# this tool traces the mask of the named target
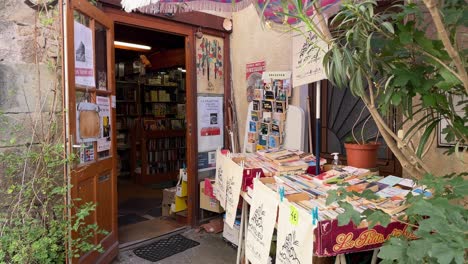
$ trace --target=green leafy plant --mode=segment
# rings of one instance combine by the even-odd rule
[[[403,216],[393,217],[382,211],[367,209],[362,215],[358,212],[348,203],[342,200],[348,197],[360,197],[370,200],[377,198],[371,190],[361,193],[349,192],[343,187],[330,191],[327,200],[328,205],[336,201],[346,211],[338,217],[339,225],[347,224],[351,221],[357,225],[363,220],[367,221],[370,228],[378,224],[386,227],[392,220],[407,224],[417,239],[410,239],[405,236],[393,237],[382,246],[379,256],[383,259],[382,263],[464,263],[466,255],[468,232],[468,213],[464,199],[468,193],[468,184],[465,179],[468,174],[453,174],[442,177],[436,177],[428,173],[417,184],[424,186],[428,195],[416,195],[408,194],[406,202],[408,208]]]
[[[82,201],[69,199],[70,186],[64,178],[64,167],[74,161],[77,157],[65,155],[61,111],[60,67],[57,61],[60,57],[59,36],[60,38],[59,13],[57,8],[49,5],[42,5],[37,14],[33,33],[34,39],[31,45],[34,49],[36,68],[30,73],[33,79],[39,81],[34,85],[38,92],[30,97],[24,86],[8,90],[8,97],[16,98],[19,93],[24,93],[26,102],[22,106],[26,108],[25,113],[20,115],[0,113],[0,187],[0,248],[0,263],[63,263],[68,259],[76,258],[91,251],[102,251],[102,246],[94,243],[95,235],[108,233],[94,224],[89,224],[96,205]],[[54,76],[47,87],[41,87],[44,69],[44,64]],[[39,45],[38,36],[48,39],[45,46]],[[34,98],[38,103],[30,104],[29,98]],[[46,4],[50,1],[42,1]]]
[[[329,47],[324,58],[328,79],[336,86],[347,89],[362,100],[369,111],[387,145],[400,162],[407,173],[432,192],[432,197],[426,198],[422,195],[407,198],[408,208],[404,217],[394,218],[380,210],[368,210],[360,214],[349,204],[342,199],[352,196],[372,199],[373,193],[347,192],[344,187],[328,192],[328,202],[338,202],[345,212],[338,217],[339,224],[346,224],[352,221],[357,224],[364,220],[372,226],[379,224],[385,226],[391,221],[400,221],[412,227],[417,240],[409,240],[404,237],[393,237],[381,249],[379,256],[383,259],[382,263],[464,263],[467,247],[468,217],[464,201],[468,191],[464,174],[435,177],[438,168],[432,169],[424,162],[424,154],[428,152],[434,137],[434,131],[441,120],[446,121],[447,127],[442,131],[447,141],[456,143],[448,154],[465,152],[468,141],[468,86],[466,36],[463,32],[468,24],[468,6],[461,0],[437,1],[433,0],[407,1],[403,5],[398,2],[386,9],[377,11],[377,1],[343,1],[340,11],[327,23],[318,0],[306,1],[284,1],[283,10],[275,14],[283,19],[295,18],[305,23],[307,29],[327,43]],[[387,124],[386,116],[395,109],[402,114],[403,137],[399,137],[395,129]],[[316,10],[312,16],[308,16],[306,11],[312,7]],[[290,30],[303,32],[298,27]]]

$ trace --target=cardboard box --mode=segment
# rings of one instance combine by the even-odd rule
[[[167,188],[163,190],[163,199],[162,204],[165,205],[169,205],[175,202],[175,195],[177,191],[177,188],[175,187],[171,187],[173,188]]]
[[[238,246],[240,229],[240,221],[238,220],[236,220],[234,224],[233,228],[231,228],[224,222],[223,232],[223,236],[226,240],[235,245]]]
[[[200,183],[200,208],[206,210],[213,212],[220,213],[224,212],[224,210],[221,206],[219,202],[216,198],[213,198],[205,194],[205,182],[203,181],[201,182]],[[212,184],[214,184],[214,180],[211,180]]]
[[[162,204],[162,216],[169,216],[173,215],[173,212],[171,210],[171,205],[169,204]]]

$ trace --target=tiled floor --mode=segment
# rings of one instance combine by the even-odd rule
[[[197,264],[210,264],[231,263],[235,263],[236,259],[236,249],[224,241],[221,234],[198,233],[191,229],[181,234],[188,238],[199,242],[200,245],[187,250],[155,263],[166,264],[180,264],[184,263]],[[128,250],[124,251],[121,251],[119,257],[112,264],[148,264],[154,262],[147,261],[134,255],[133,250]]]

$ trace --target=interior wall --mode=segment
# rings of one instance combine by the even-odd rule
[[[292,46],[291,34],[272,31],[262,27],[260,18],[254,6],[252,5],[247,8],[238,12],[233,13],[233,31],[231,35],[231,52],[232,74],[232,84],[233,94],[236,105],[239,132],[240,146],[243,146],[245,126],[248,104],[246,97],[247,82],[246,81],[246,64],[258,61],[266,61],[266,71],[286,71],[291,70],[292,54],[291,50]],[[292,102],[298,102],[299,93],[294,90]]]

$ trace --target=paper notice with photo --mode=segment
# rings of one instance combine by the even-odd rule
[[[225,178],[226,180],[226,204],[225,208],[226,212],[226,218],[225,220],[227,225],[232,228],[234,227],[234,223],[237,215],[237,210],[242,183],[244,169],[236,163],[229,158],[225,158],[224,167],[224,173],[228,172]]]
[[[278,201],[278,195],[259,180],[255,178],[254,183],[254,188],[252,196],[252,201],[250,210],[249,223],[247,229],[246,242],[246,257],[251,263],[258,264],[267,264],[268,261],[272,237],[276,220]]]
[[[276,263],[281,264],[299,263],[302,264],[312,263],[313,253],[313,245],[314,237],[312,219],[311,215],[304,210],[286,201],[279,204],[279,210],[277,236]]]

